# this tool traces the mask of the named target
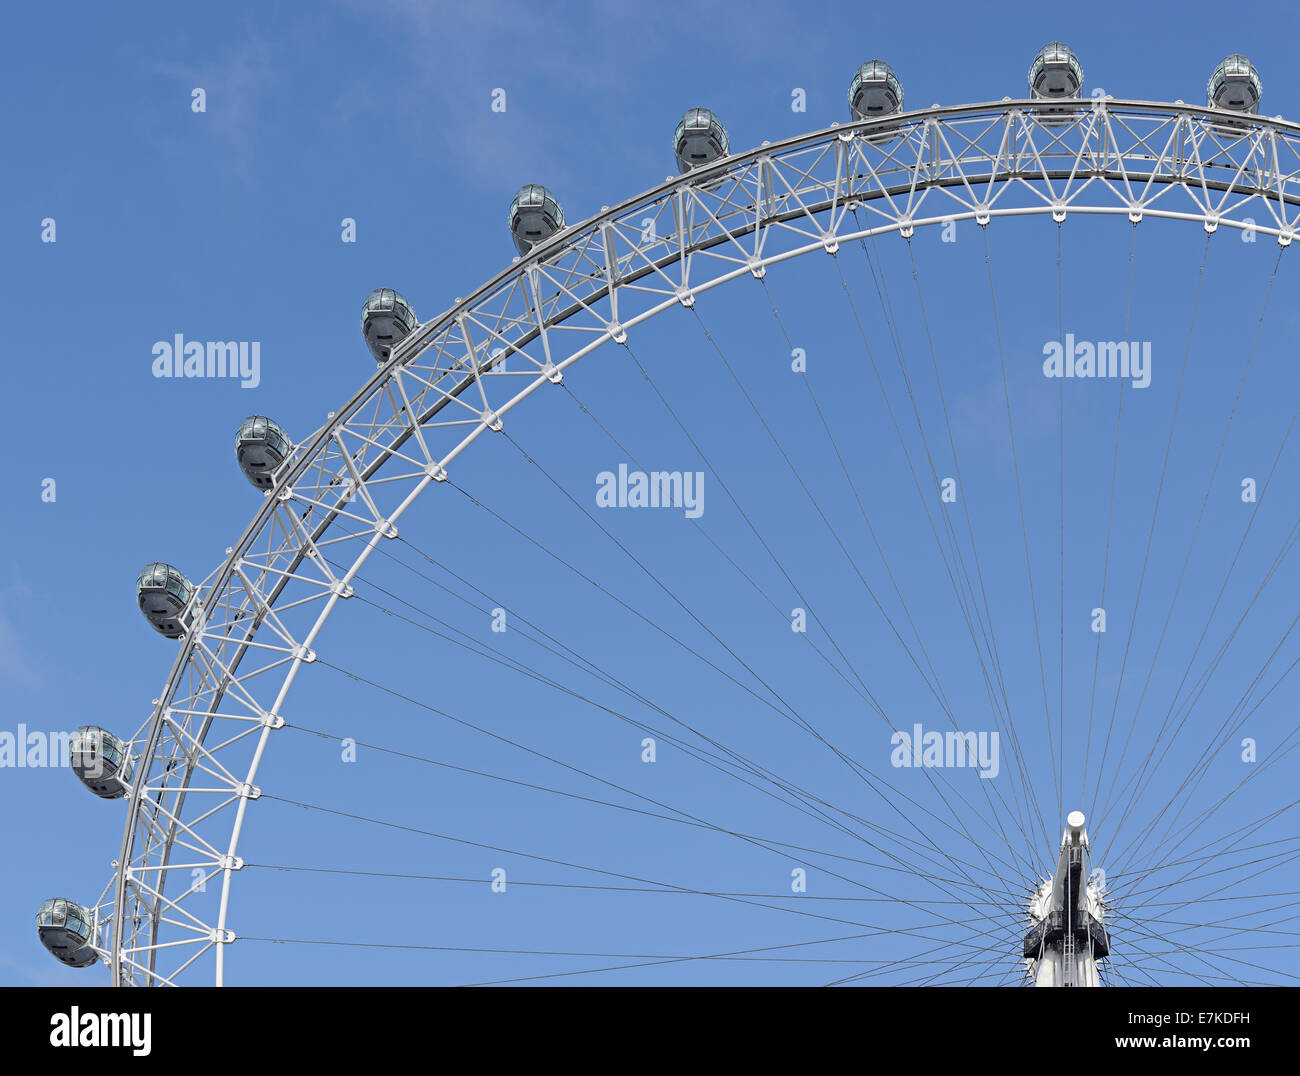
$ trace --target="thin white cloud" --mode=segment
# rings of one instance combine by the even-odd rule
[[[206,94],[204,120],[234,147],[245,150],[251,145],[251,129],[256,119],[259,99],[271,76],[274,67],[272,50],[265,41],[250,39],[232,51],[193,63],[155,63],[154,68],[158,73],[177,81],[181,102],[189,101],[193,89],[202,88]]]
[[[65,974],[59,972],[57,966],[45,967],[32,966],[16,960],[4,953],[0,953],[0,968],[10,972],[5,977],[13,985],[19,982],[24,985],[47,986],[65,986],[69,985]]]
[[[630,59],[670,45],[669,35],[677,32],[679,19],[627,5],[602,3],[574,3],[559,14],[544,5],[492,2],[450,5],[408,0],[344,0],[344,6],[369,19],[385,19],[394,26],[394,40],[405,44],[402,62],[388,66],[393,91],[388,100],[410,110],[412,122],[441,142],[436,151],[449,158],[472,180],[499,183],[505,174],[514,179],[522,168],[530,181],[565,187],[575,171],[571,137],[599,139],[588,117],[545,117],[545,102],[526,98],[529,87],[558,85],[598,98],[635,92],[632,82],[646,66]],[[490,113],[491,92],[499,87],[507,91],[507,115]],[[560,137],[566,120],[579,124],[569,138]]]
[[[0,609],[0,682],[31,690],[39,689],[45,684],[37,663],[28,650],[20,632],[4,612]]]

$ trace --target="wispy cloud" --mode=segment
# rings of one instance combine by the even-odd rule
[[[245,151],[252,145],[252,130],[258,114],[259,101],[274,69],[272,50],[265,41],[250,37],[239,46],[221,55],[196,63],[154,63],[157,73],[177,81],[187,97],[194,88],[202,88],[206,95],[205,121],[235,149]]]
[[[66,975],[60,972],[56,966],[44,967],[29,965],[14,959],[5,953],[0,952],[0,968],[9,973],[4,976],[11,985],[19,983],[26,985],[47,986],[68,986]]]
[[[45,685],[37,663],[27,648],[20,632],[6,614],[0,609],[0,682],[31,690],[39,689]]]
[[[528,122],[541,103],[525,103],[528,86],[561,84],[576,92],[604,96],[631,93],[628,53],[661,47],[676,22],[628,5],[601,3],[572,4],[560,19],[549,6],[491,1],[455,6],[408,0],[344,0],[344,5],[369,19],[385,19],[395,27],[394,39],[405,43],[409,62],[397,69],[406,74],[405,92],[395,96],[414,112],[413,120],[442,141],[441,152],[453,157],[472,180],[499,180],[503,174],[514,176],[522,163],[542,182],[563,183],[574,167],[572,154],[565,153],[554,124]],[[507,116],[497,116],[488,124],[490,95],[497,86],[507,90]],[[572,33],[573,26],[583,27],[579,37]]]
[[[953,404],[954,436],[960,451],[995,452],[1000,459],[1010,462],[1011,452],[1007,413],[1007,394],[1000,377],[995,375],[978,387],[959,394]],[[1041,388],[1032,381],[1013,381],[1010,387],[1012,417],[1018,447],[1055,429],[1057,424],[1056,387],[1048,385],[1051,391],[1032,391]]]
[[[20,572],[19,565],[16,563],[11,566],[11,573],[9,591],[12,594],[20,598],[26,598],[33,594],[31,587],[27,585]]]

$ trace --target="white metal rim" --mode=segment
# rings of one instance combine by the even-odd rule
[[[110,927],[101,949],[117,985],[168,985],[215,947],[216,983],[223,982],[224,951],[236,936],[227,925],[232,879],[242,865],[237,850],[259,767],[284,701],[317,635],[363,565],[409,507],[482,432],[500,428],[503,416],[578,360],[648,319],[732,280],[843,242],[945,222],[1078,213],[1160,218],[1257,231],[1288,246],[1300,223],[1300,125],[1185,105],[1084,99],[1071,115],[1043,114],[1032,100],[935,108],[837,126],[736,155],[660,185],[553,237],[405,339],[368,382],[278,469],[264,505],[221,565],[196,587],[195,618],[153,712],[130,741],[138,774],[115,872],[96,909],[96,922]],[[194,888],[165,895],[169,870],[201,870],[222,883],[218,920],[211,925],[184,907]],[[356,542],[350,569],[340,574],[327,565],[323,549]],[[342,519],[364,528],[345,540],[324,535]],[[186,957],[174,970],[158,968],[158,954],[171,949]],[[396,462],[413,470],[381,479],[380,470]],[[232,761],[246,740],[254,745],[246,763]],[[587,339],[570,348],[559,328]],[[231,734],[209,741],[217,725]],[[510,394],[509,376],[523,383]]]

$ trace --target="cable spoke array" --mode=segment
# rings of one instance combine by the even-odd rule
[[[425,960],[430,980],[474,984],[562,981],[733,981],[752,973],[825,985],[1021,984],[1027,900],[1053,865],[1064,812],[1087,808],[1113,942],[1103,981],[1120,984],[1294,982],[1296,854],[1284,779],[1298,731],[1277,693],[1295,664],[1286,569],[1300,518],[1286,531],[1276,515],[1296,413],[1272,439],[1248,420],[1286,277],[1282,263],[1300,213],[1300,132],[1255,116],[1229,139],[1207,109],[1106,101],[1050,119],[1025,102],[936,109],[831,129],[709,165],[568,230],[396,345],[368,384],[282,464],[260,514],[198,590],[194,620],[165,688],[129,743],[141,769],[116,873],[96,908],[116,983],[166,985],[228,977],[243,945]],[[1127,262],[1106,297],[1127,341],[1150,322],[1138,290],[1137,231],[1149,217],[1205,226],[1186,309],[1165,312],[1184,336],[1179,374],[1157,406],[1120,378],[1102,404],[1026,376],[1022,355],[1084,316],[1085,213],[1131,222]],[[1245,353],[1221,357],[1237,386],[1205,407],[1205,305],[1221,274],[1243,270],[1218,252],[1247,223],[1279,243]],[[591,459],[652,475],[672,457],[709,492],[709,512],[605,513],[591,498]],[[923,240],[947,221],[977,229],[964,285],[988,294],[983,324],[949,324],[942,266]],[[252,898],[271,878],[334,885],[369,912],[346,920],[332,897],[296,916],[275,908],[257,925]],[[1244,435],[1261,480],[1243,521],[1216,525]],[[1057,232],[1035,266],[1017,266],[1001,240],[1026,217],[1051,215]],[[339,751],[391,772],[390,803],[365,802]],[[586,944],[574,931],[595,908],[643,927]],[[1221,428],[1202,469],[1184,427],[1211,413]],[[823,299],[809,310],[785,274],[796,257]],[[1260,755],[1242,777],[1225,767],[1244,732]],[[922,763],[922,727],[963,762]],[[1081,634],[1089,610],[1110,610],[1115,636]],[[501,475],[529,496],[501,502]],[[992,742],[997,761],[966,756]]]

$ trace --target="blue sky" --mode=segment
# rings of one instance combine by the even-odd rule
[[[899,960],[898,982],[926,945],[1013,945],[1022,878],[1008,864],[1048,857],[1060,831],[1044,708],[1064,720],[1073,764],[1114,709],[1117,744],[1139,713],[1119,786],[1168,741],[1156,739],[1247,521],[1238,482],[1268,470],[1295,404],[1296,269],[1284,259],[1169,629],[1154,658],[1278,250],[1215,237],[1130,661],[1120,673],[1205,239],[1198,227],[1149,222],[1138,229],[1131,338],[1154,343],[1153,386],[1127,396],[1110,577],[1114,595],[1094,705],[1092,609],[1101,576],[1117,387],[1073,384],[1066,394],[1067,531],[1062,615],[1057,539],[1057,392],[1039,373],[1043,344],[1057,335],[1056,229],[1035,219],[990,229],[1047,662],[1040,678],[980,234],[967,223],[951,245],[925,232],[913,240],[996,622],[1012,711],[1042,810],[1016,812],[1006,743],[1000,778],[950,777],[989,817],[963,812],[967,837],[922,773],[890,766],[889,728],[676,513],[626,510],[599,517],[779,693],[895,790],[880,795],[777,715],[450,490],[434,489],[403,524],[405,561],[450,586],[421,550],[672,713],[859,818],[852,837],[665,746],[645,765],[637,728],[362,605],[331,621],[319,648],[341,667],[719,826],[784,842],[785,852],[571,796],[646,804],[327,670],[312,668],[292,697],[292,723],[375,745],[344,764],[337,744],[295,729],[276,736],[261,782],[281,796],[465,838],[446,842],[266,801],[251,815],[231,924],[244,937],[365,943],[358,947],[238,942],[231,955],[231,982],[470,983],[644,962],[599,954],[695,955],[824,941],[793,952],[847,963],[694,960],[554,981],[824,983]],[[1001,5],[996,16],[946,1],[921,9],[714,3],[653,6],[403,3],[30,6],[8,16],[12,41],[31,43],[5,65],[0,282],[9,329],[7,513],[0,567],[0,731],[101,725],[125,735],[145,718],[176,651],[142,621],[131,589],[141,566],[157,558],[206,576],[261,503],[234,463],[231,436],[245,414],[266,413],[303,438],[374,372],[357,323],[370,288],[397,287],[427,320],[509,264],[506,204],[525,181],[551,187],[572,224],[662,181],[674,168],[669,136],[684,109],[705,104],[725,121],[735,151],[846,120],[845,87],[859,63],[880,56],[900,73],[908,107],[1020,97],[1034,52],[1059,37],[1080,55],[1087,85],[1127,99],[1201,101],[1209,72],[1227,52],[1246,52],[1263,73],[1265,114],[1298,112],[1288,35],[1275,5],[1183,6],[1184,18],[1128,10],[1122,24],[1044,4]],[[1133,926],[1135,946],[1183,927],[1182,946],[1237,954],[1251,966],[1128,951],[1159,982],[1296,976],[1291,934],[1297,885],[1288,813],[1229,848],[1227,876],[1172,870],[1162,896],[1136,876],[1161,861],[1167,816],[1142,854],[1123,854],[1178,789],[1294,616],[1295,565],[1285,562],[1118,833],[1096,832],[1165,919]],[[690,313],[676,311],[643,327],[631,343],[872,693],[899,727],[942,727],[942,716]],[[962,728],[993,728],[982,682],[832,262],[803,259],[771,271],[767,282],[851,465]],[[0,769],[5,885],[0,888],[0,984],[53,984],[106,978],[61,968],[39,948],[31,916],[47,895],[95,900],[119,845],[124,805],[95,801],[66,770]],[[760,289],[748,280],[712,292],[697,309],[873,584],[894,593]],[[739,667],[503,439],[481,438],[456,475],[464,488],[731,670]],[[609,348],[574,368],[566,383],[653,469],[706,469],[622,351]],[[1062,231],[1065,327],[1084,340],[1122,339],[1131,228],[1073,217]],[[594,508],[596,476],[627,459],[563,394],[541,394],[513,415],[510,434],[583,503]],[[637,720],[671,724],[533,646],[390,560],[367,580]],[[152,346],[174,336],[261,342],[260,385],[154,379]],[[1294,523],[1284,492],[1262,508],[1207,638],[1218,647]],[[1285,681],[1207,770],[1194,802],[1206,810],[1248,775],[1236,741],[1254,735],[1262,760],[1296,728]],[[789,608],[799,601],[710,473],[701,523]],[[1288,806],[1294,755],[1237,793],[1204,824],[1206,842]],[[871,253],[889,283],[909,364],[930,363],[905,245],[887,237]],[[1004,879],[980,906],[924,877],[935,857],[998,865]],[[862,249],[839,255],[871,341],[892,364],[886,323]],[[761,896],[784,911],[705,896],[578,888],[649,883]],[[914,835],[904,866],[861,839],[869,823]],[[568,798],[383,753],[382,747],[572,794]],[[1074,764],[1061,810],[1093,805]],[[1300,459],[1290,441],[1278,464],[1278,487],[1291,491]],[[998,846],[1000,808],[1035,838]],[[806,895],[789,891],[800,858],[816,848]],[[1295,660],[1288,637],[1264,684]],[[505,895],[486,886],[497,865],[512,880]],[[357,221],[357,243],[339,242],[343,217]],[[807,113],[790,110],[793,89],[807,90]],[[589,865],[605,877],[518,854]],[[57,242],[41,242],[42,219],[56,220]]]

